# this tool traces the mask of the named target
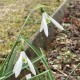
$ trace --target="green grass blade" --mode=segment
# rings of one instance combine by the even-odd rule
[[[10,55],[9,53],[6,59],[3,63],[3,65],[0,71],[0,76],[2,76],[6,73],[4,73],[7,68],[7,66],[11,56],[11,52]],[[17,44],[17,43],[13,46],[14,49],[15,47]],[[12,50],[13,52],[13,49]]]
[[[37,73],[37,74],[41,74],[40,73],[38,69],[38,67],[35,66]],[[38,76],[39,80],[44,80],[43,76],[39,76],[39,78]]]
[[[46,69],[50,71],[48,73],[49,79],[50,80],[55,80],[52,75],[52,73],[50,69],[46,60],[45,55],[42,59],[43,64],[44,64]],[[43,55],[44,55],[44,51],[40,48],[40,50],[42,54]]]
[[[6,73],[12,70],[14,65],[15,60],[14,62],[15,58],[16,59],[17,47],[14,51],[14,52],[11,57],[7,66],[7,68],[5,72]]]

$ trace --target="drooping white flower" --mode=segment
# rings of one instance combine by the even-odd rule
[[[18,77],[21,71],[23,63],[28,63],[28,65],[31,71],[35,76],[36,74],[36,72],[32,63],[23,50],[22,52],[21,50],[20,55],[20,56],[15,65],[13,69],[13,73],[15,73],[15,77]]]
[[[51,22],[58,28],[62,30],[64,30],[62,26],[55,20],[51,17],[45,12],[43,13],[42,14],[42,20],[40,28],[40,33],[43,29],[45,34],[48,38],[48,25],[47,24]]]
[[[26,80],[30,79],[31,78],[31,74],[27,74],[26,76]]]

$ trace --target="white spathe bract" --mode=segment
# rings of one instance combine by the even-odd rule
[[[31,78],[31,74],[27,74],[26,76],[26,80],[30,79]]]
[[[48,25],[46,24],[48,24],[47,20],[52,22],[56,27],[62,30],[64,30],[62,26],[55,20],[51,17],[45,12],[43,13],[42,14],[42,20],[40,28],[40,33],[43,29],[45,34],[48,38]]]
[[[23,63],[28,63],[30,69],[33,74],[36,75],[36,72],[32,63],[23,50],[22,52],[21,50],[20,55],[20,56],[15,65],[13,69],[13,73],[15,73],[15,77],[18,77],[21,71]]]

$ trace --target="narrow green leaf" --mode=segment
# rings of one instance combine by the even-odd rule
[[[52,75],[52,73],[50,69],[46,60],[45,55],[42,59],[42,61],[46,69],[50,71],[48,72],[49,80],[55,80]],[[40,48],[40,50],[42,54],[43,55],[44,55],[44,51]]]
[[[12,70],[14,63],[15,58],[16,60],[17,47],[14,51],[14,53],[13,53],[7,66],[7,70],[6,68],[5,72],[6,73]]]

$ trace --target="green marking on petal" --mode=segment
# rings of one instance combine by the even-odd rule
[[[48,24],[51,22],[49,18],[46,18],[47,25]]]
[[[26,61],[25,57],[24,59],[23,57],[22,62],[25,63]]]

